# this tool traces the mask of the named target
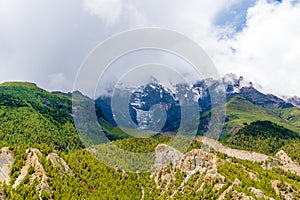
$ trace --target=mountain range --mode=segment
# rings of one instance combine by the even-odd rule
[[[156,82],[149,83],[135,90],[131,88],[123,88],[123,93],[129,93],[123,96],[121,94],[116,99],[121,99],[130,96],[128,107],[131,118],[139,128],[144,130],[151,129],[151,115],[154,111],[150,109],[155,105],[159,105],[158,108],[163,109],[167,115],[164,126],[159,130],[154,131],[167,132],[174,132],[180,127],[181,115],[181,109],[185,110],[192,109],[199,109],[198,115],[189,117],[191,121],[197,121],[200,125],[197,132],[203,132],[208,125],[210,115],[212,107],[226,106],[226,116],[223,134],[233,133],[245,124],[253,122],[259,119],[266,119],[290,129],[299,132],[300,128],[299,118],[300,114],[299,110],[296,106],[296,98],[285,100],[274,95],[270,94],[265,94],[255,89],[252,82],[246,81],[243,77],[239,77],[233,74],[228,74],[219,80],[208,79],[200,81],[190,85],[186,84],[176,84],[171,90]],[[101,109],[102,113],[101,117],[114,126],[117,124],[114,119],[111,104],[111,96],[101,96],[95,101],[97,106]],[[217,91],[213,98],[211,98],[211,92]],[[126,119],[126,115],[121,113],[117,113],[121,116]],[[221,102],[212,102],[212,100],[217,101]]]
[[[177,83],[173,88],[168,88],[155,81],[135,89],[129,88],[119,88],[118,96],[106,95],[93,100],[77,91],[70,93],[44,91],[34,83],[14,82],[0,84],[0,183],[0,199],[300,199],[300,134],[300,110],[297,106],[298,98],[281,98],[271,94],[264,94],[255,88],[255,84],[233,74],[229,74],[219,80],[207,79],[198,81],[190,85]],[[197,126],[197,135],[186,150],[175,149],[184,144],[187,137],[180,138],[175,146],[172,142],[181,125],[183,115],[181,109],[192,113],[188,118],[192,127]],[[224,110],[224,122],[218,140],[206,136],[211,116],[219,110]],[[126,159],[108,144],[127,151],[141,154],[152,152],[142,163],[132,159]],[[97,156],[104,157],[113,163],[115,157],[119,160],[118,164],[107,166]],[[148,172],[138,172],[144,163],[153,166]],[[78,118],[84,122],[85,129],[79,130],[75,125]],[[99,139],[88,149],[88,140],[82,136]],[[116,104],[125,105],[116,111],[111,104],[113,97]],[[88,107],[92,105],[97,115],[90,115]],[[97,125],[90,123],[94,120],[98,121]],[[138,137],[144,133],[147,137]],[[101,153],[95,156],[98,149]]]

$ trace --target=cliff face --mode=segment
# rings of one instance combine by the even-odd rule
[[[202,149],[194,149],[184,154],[165,144],[161,144],[156,147],[156,157],[155,170],[149,177],[154,180],[156,187],[160,192],[160,197],[169,199],[179,197],[187,194],[192,191],[196,195],[205,199],[213,196],[205,196],[208,190],[214,194],[213,198],[222,199],[254,199],[258,198],[269,199],[276,199],[273,197],[279,197],[283,199],[298,199],[300,190],[288,183],[288,182],[276,180],[276,176],[267,178],[260,172],[269,173],[279,168],[284,171],[297,175],[300,168],[296,162],[292,161],[284,151],[279,151],[275,157],[267,156],[259,153],[258,156],[264,159],[258,159],[250,152],[227,148],[215,141],[213,146],[212,139],[207,139],[205,143],[210,146],[212,150]],[[268,186],[274,193],[270,196],[260,189],[261,181],[265,181]],[[254,166],[258,166],[262,171],[258,170],[256,171],[248,166],[252,161]],[[239,190],[243,186],[245,191]],[[201,138],[201,141],[205,141],[206,138]],[[231,177],[227,174],[234,173]]]
[[[186,185],[193,176],[197,174],[196,179],[193,179],[195,185],[201,183],[199,188],[195,188],[196,191],[202,191],[205,183],[211,184],[215,182],[214,189],[217,191],[221,189],[225,184],[225,177],[218,173],[217,164],[217,158],[216,154],[210,153],[204,150],[200,149],[195,149],[185,154],[183,154],[169,146],[165,145],[158,145],[156,149],[156,170],[151,174],[151,178],[154,178],[156,186],[162,189],[162,196],[165,192],[172,193],[171,198],[178,193],[183,193],[188,186]],[[179,172],[185,175],[181,178],[180,183],[178,187],[174,187],[174,183],[178,182],[175,174]]]

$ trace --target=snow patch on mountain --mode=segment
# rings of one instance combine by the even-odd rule
[[[290,103],[299,108],[300,108],[300,97],[295,96],[291,97],[288,97],[284,96],[283,98],[286,102]]]
[[[227,90],[230,90],[227,92],[236,93],[240,93],[240,90],[243,88],[253,87],[253,83],[247,80],[242,76],[240,76],[238,77],[237,75],[230,73],[224,76],[221,81],[224,85],[225,87],[226,85]]]

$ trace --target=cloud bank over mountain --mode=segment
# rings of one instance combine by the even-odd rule
[[[25,2],[21,2],[14,0],[0,0],[0,82],[12,80],[26,80],[36,82],[45,89],[71,91],[78,70],[88,53],[98,44],[114,34],[127,30],[146,26],[167,28],[177,31],[186,35],[199,43],[213,60],[221,75],[230,72],[242,75],[261,85],[264,91],[281,95],[300,95],[298,78],[300,74],[298,52],[300,52],[300,29],[298,25],[300,20],[300,1],[286,0],[281,1],[261,0],[232,0],[191,1],[169,0],[164,1],[118,0],[68,0],[63,2],[30,0]]]

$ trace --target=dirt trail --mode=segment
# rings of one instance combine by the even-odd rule
[[[243,160],[247,160],[255,162],[260,162],[265,161],[269,159],[269,156],[262,154],[259,153],[242,150],[233,149],[225,146],[216,140],[205,137],[197,137],[196,139],[204,144],[208,145],[211,148],[218,152],[226,154],[231,157],[234,157]]]

